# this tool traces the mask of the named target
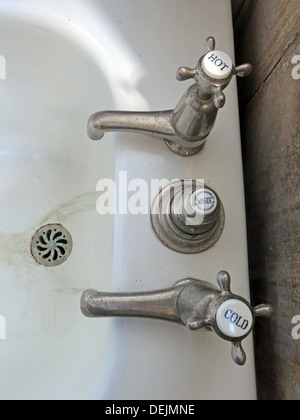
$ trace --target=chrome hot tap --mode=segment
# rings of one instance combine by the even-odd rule
[[[207,139],[215,124],[218,110],[225,106],[225,96],[223,91],[229,84],[234,75],[242,77],[248,76],[252,70],[252,65],[246,64],[236,67],[229,56],[224,52],[216,50],[216,45],[214,37],[209,37],[206,41],[206,54],[201,57],[196,68],[192,69],[184,66],[177,71],[177,81],[184,81],[192,78],[197,82],[188,89],[174,110],[150,112],[103,111],[93,114],[90,118],[88,124],[88,135],[93,140],[100,140],[106,132],[133,132],[150,134],[165,140],[168,147],[174,152],[183,156],[191,156],[200,152],[203,148]]]

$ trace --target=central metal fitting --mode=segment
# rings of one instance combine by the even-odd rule
[[[213,246],[219,239],[223,231],[225,223],[225,214],[223,206],[220,199],[214,190],[205,185],[194,180],[186,180],[173,183],[164,188],[159,194],[154,201],[151,213],[152,224],[155,232],[161,241],[171,249],[184,254],[193,254],[202,252]]]

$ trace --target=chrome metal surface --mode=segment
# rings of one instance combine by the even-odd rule
[[[151,212],[151,219],[153,228],[156,234],[161,241],[172,250],[185,254],[194,254],[204,252],[215,244],[219,239],[223,231],[225,223],[225,212],[220,199],[216,193],[209,187],[197,185],[196,180],[185,180],[173,183],[164,188],[158,195],[154,201]],[[197,214],[190,204],[193,194],[197,191],[209,191],[215,198],[216,202],[214,211],[211,213],[201,213]]]
[[[188,89],[174,110],[151,112],[136,112],[104,111],[93,114],[88,121],[88,135],[93,140],[100,140],[106,132],[137,132],[149,134],[165,140],[169,149],[182,156],[192,156],[200,152],[204,147],[206,139],[214,127],[218,111],[225,105],[225,96],[223,91],[229,84],[234,75],[244,77],[251,73],[252,68],[250,64],[245,64],[237,67],[233,66],[229,75],[221,79],[209,76],[203,68],[203,61],[207,54],[199,60],[197,67],[193,69],[182,67],[177,72],[177,81],[184,81],[192,78],[197,82]],[[215,38],[209,37],[206,42],[206,49],[208,53],[213,51],[215,47]]]
[[[273,307],[265,304],[252,308],[246,300],[232,293],[230,289],[231,280],[228,272],[222,270],[218,275],[218,282],[220,289],[210,283],[194,279],[187,279],[177,282],[172,288],[159,291],[140,293],[102,293],[95,290],[88,290],[82,295],[81,304],[82,313],[86,316],[92,318],[118,316],[123,317],[140,317],[153,318],[182,324],[192,331],[208,327],[223,339],[232,343],[232,357],[235,363],[242,366],[246,363],[246,355],[242,347],[241,343],[252,331],[254,327],[254,319],[259,316],[271,317],[273,313]],[[219,316],[220,308],[231,301],[236,305],[241,305],[249,312],[250,316],[246,323],[244,319],[244,325],[250,326],[235,336],[224,333],[220,327]],[[236,318],[233,323],[237,324]]]
[[[35,234],[32,239],[31,246],[31,254],[38,263],[47,267],[54,267],[63,264],[69,257],[73,248],[72,238],[69,232],[60,224],[50,224],[40,228]]]
[[[203,143],[201,146],[192,148],[190,147],[186,147],[182,146],[179,144],[172,141],[166,140],[165,141],[165,142],[168,148],[173,152],[183,157],[187,157],[194,156],[200,153],[204,148],[205,144]]]

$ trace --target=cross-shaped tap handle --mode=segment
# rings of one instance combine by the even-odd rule
[[[260,316],[269,317],[273,315],[273,307],[268,304],[263,304],[253,308],[245,299],[232,293],[231,288],[231,279],[229,273],[225,271],[221,271],[218,276],[217,280],[221,291],[220,295],[211,303],[211,310],[205,324],[196,327],[196,319],[194,318],[188,327],[191,329],[199,329],[203,327],[210,327],[222,338],[232,343],[232,357],[235,363],[242,366],[246,361],[246,355],[242,347],[242,342],[252,331],[254,327],[255,318]]]
[[[177,80],[182,81],[190,79],[194,79],[199,86],[200,92],[204,95],[213,95],[216,108],[222,108],[225,104],[226,99],[223,91],[229,84],[233,76],[246,77],[252,72],[252,68],[251,64],[244,64],[236,67],[229,56],[224,52],[216,50],[216,41],[212,36],[206,39],[206,54],[201,57],[195,69],[193,69],[186,67],[181,67],[177,72]]]

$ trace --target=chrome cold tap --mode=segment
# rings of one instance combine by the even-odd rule
[[[91,318],[110,317],[140,317],[153,318],[182,324],[192,331],[207,328],[211,329],[221,338],[232,343],[232,357],[235,363],[242,366],[246,361],[246,355],[242,347],[241,343],[253,330],[256,316],[270,316],[274,313],[272,306],[265,304],[252,308],[250,304],[243,298],[232,293],[230,288],[231,282],[229,272],[221,271],[218,275],[218,282],[220,289],[210,283],[194,279],[187,279],[180,281],[169,289],[143,293],[104,293],[93,290],[88,290],[82,295],[81,304],[81,309],[84,315]]]

